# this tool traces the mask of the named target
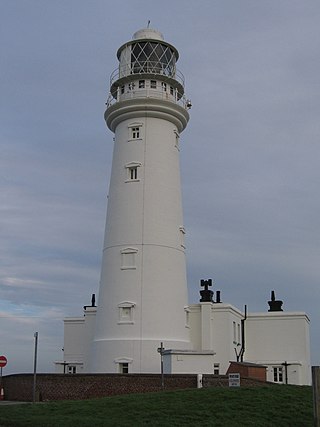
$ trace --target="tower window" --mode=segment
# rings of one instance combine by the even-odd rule
[[[126,248],[122,250],[121,251],[121,270],[132,269],[136,269],[136,254],[138,253],[138,249],[132,248]]]
[[[127,178],[126,182],[135,181],[139,181],[138,170],[138,169],[141,165],[141,163],[133,162],[130,163],[126,165],[127,173]]]
[[[128,139],[129,141],[134,140],[142,139],[142,131],[143,123],[138,122],[134,122],[128,125]]]
[[[145,80],[139,80],[139,88],[145,88]]]
[[[155,89],[157,88],[157,81],[155,80],[151,80],[150,83],[150,88]]]
[[[162,90],[165,91],[167,90],[167,84],[164,82],[162,82],[161,86],[162,84]]]
[[[124,374],[130,373],[129,372],[129,363],[119,363],[119,373]]]
[[[170,94],[173,95],[174,95],[174,89],[171,85],[170,87]]]
[[[125,90],[125,86],[123,84],[121,87],[121,94],[124,94]]]
[[[132,127],[131,129],[132,135],[132,139],[139,139],[140,137],[140,128],[138,127]]]
[[[131,321],[131,314],[132,308],[130,307],[122,307],[121,310],[120,316],[121,320],[127,321]]]
[[[138,176],[138,168],[136,167],[131,167],[127,170],[129,170],[129,179],[132,180],[137,180]]]
[[[133,324],[134,322],[134,310],[135,304],[136,303],[127,301],[128,302],[123,302],[118,305],[119,313],[119,319],[118,323],[121,324]]]
[[[76,366],[68,366],[68,373],[71,374],[76,374]]]
[[[129,373],[129,366],[133,361],[133,359],[126,357],[119,357],[114,360],[114,361],[117,366],[117,372],[120,373],[125,374]]]

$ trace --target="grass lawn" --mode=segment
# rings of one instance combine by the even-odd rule
[[[0,427],[56,427],[145,426],[215,426],[238,427],[246,426],[259,427],[313,427],[312,397],[312,388],[305,386],[276,386],[233,389],[223,388],[195,389],[189,390],[127,395],[80,401],[66,401],[8,406],[0,406]]]

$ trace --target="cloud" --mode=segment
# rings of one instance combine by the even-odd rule
[[[318,315],[319,251],[319,133],[319,22],[320,8],[317,2],[282,1],[260,2],[245,1],[215,2],[203,0],[200,9],[184,1],[164,2],[161,8],[170,12],[160,15],[155,12],[154,2],[144,0],[131,2],[122,0],[111,15],[109,3],[95,0],[91,3],[71,0],[67,2],[4,2],[1,35],[3,51],[0,110],[0,263],[1,311],[5,325],[1,335],[5,353],[10,356],[10,372],[32,369],[33,333],[38,329],[41,370],[53,370],[52,361],[61,357],[63,325],[62,318],[67,315],[81,315],[82,306],[90,301],[90,294],[98,290],[106,205],[112,155],[112,135],[104,124],[103,113],[108,92],[109,76],[117,66],[116,49],[131,38],[132,33],[151,19],[151,25],[163,32],[166,39],[178,47],[180,54],[178,66],[186,76],[186,92],[193,105],[190,122],[181,137],[181,163],[190,301],[198,301],[198,279],[213,277],[223,299],[241,308],[246,303],[252,311],[266,310],[271,289],[276,289],[277,297],[284,300],[287,310],[306,310],[312,318],[313,357],[316,361],[319,350]]]

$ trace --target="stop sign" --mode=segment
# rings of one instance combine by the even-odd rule
[[[7,360],[5,356],[0,356],[0,366],[1,368],[6,366],[7,362]]]

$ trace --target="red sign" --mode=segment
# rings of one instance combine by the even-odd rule
[[[7,362],[7,360],[5,356],[0,356],[0,366],[1,368],[6,366]]]

